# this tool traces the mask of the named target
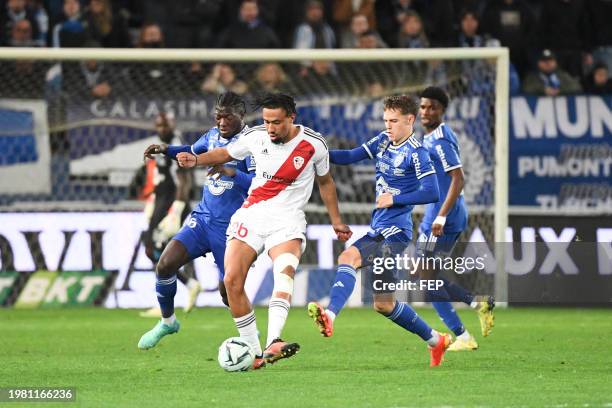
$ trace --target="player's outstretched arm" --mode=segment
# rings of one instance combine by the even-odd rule
[[[328,173],[322,176],[317,176],[317,184],[318,182],[321,197],[328,211],[333,228],[337,235],[339,240],[344,241],[348,240],[351,236],[352,232],[348,226],[342,222],[338,206],[337,192],[336,191],[335,183],[330,173]]]
[[[447,173],[451,176],[451,181],[447,195],[440,209],[436,218],[432,224],[432,233],[434,236],[438,236],[442,235],[446,219],[447,214],[451,211],[455,204],[457,199],[460,195],[465,183],[464,176],[462,168],[455,168]]]
[[[420,185],[418,189],[413,191],[393,196],[392,194],[388,193],[381,194],[377,199],[376,208],[388,208],[394,206],[425,204],[439,201],[439,191],[437,178],[434,172],[424,177],[420,181]]]
[[[196,156],[190,153],[182,152],[177,154],[177,159],[180,166],[188,168],[199,166],[208,166],[226,163],[233,160],[226,148],[215,148],[205,153],[199,154]]]
[[[362,146],[360,146],[350,150],[331,150],[329,153],[330,158],[330,162],[334,164],[345,165],[355,163],[362,160],[368,159],[369,157],[367,150]]]

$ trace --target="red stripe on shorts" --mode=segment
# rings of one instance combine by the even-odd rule
[[[303,139],[291,153],[284,163],[280,167],[270,180],[266,181],[263,185],[253,190],[249,196],[245,201],[242,207],[247,208],[252,205],[269,199],[276,196],[294,182],[301,173],[306,167],[315,152],[314,146]]]

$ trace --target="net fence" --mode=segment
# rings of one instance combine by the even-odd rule
[[[414,95],[429,85],[443,86],[452,99],[444,120],[458,135],[466,181],[464,193],[470,212],[469,227],[461,240],[485,240],[491,243],[494,239],[495,145],[494,127],[496,66],[494,60],[469,59],[405,61],[401,60],[243,62],[196,61],[186,62],[119,62],[85,59],[66,61],[18,60],[2,61],[0,72],[0,171],[12,170],[9,178],[3,176],[0,192],[0,208],[4,211],[56,210],[93,211],[139,210],[145,205],[140,201],[136,175],[143,166],[142,153],[149,144],[159,142],[153,122],[160,112],[173,112],[178,132],[185,143],[194,143],[202,133],[214,125],[213,108],[218,94],[229,89],[250,99],[262,91],[284,91],[294,95],[298,103],[298,121],[325,135],[331,149],[356,147],[384,129],[382,118],[382,96],[403,93]],[[344,218],[349,224],[368,225],[375,198],[374,164],[366,161],[354,166],[336,166],[332,169]],[[327,214],[315,187],[307,212],[309,224],[328,224]],[[473,275],[460,277],[484,291],[493,286],[493,275]],[[199,200],[206,176],[204,169],[196,173],[191,199]],[[302,263],[317,265],[317,245],[309,245]],[[260,124],[260,113],[251,111],[248,115],[249,125]],[[415,229],[423,213],[418,208],[415,212]],[[336,243],[336,253],[342,248]]]

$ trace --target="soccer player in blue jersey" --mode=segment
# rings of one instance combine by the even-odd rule
[[[211,251],[219,270],[219,289],[224,303],[228,305],[226,290],[223,283],[224,271],[224,257],[226,245],[226,232],[231,217],[243,203],[248,194],[255,168],[255,164],[249,156],[242,160],[233,160],[223,165],[215,166],[210,170],[204,187],[201,201],[191,213],[185,224],[169,243],[163,252],[156,267],[156,289],[157,297],[162,313],[162,319],[155,327],[143,335],[138,344],[139,349],[149,349],[155,346],[164,336],[178,332],[180,325],[174,314],[174,298],[177,288],[177,270],[190,261]],[[236,142],[248,128],[243,121],[246,110],[245,101],[235,93],[227,92],[219,96],[215,109],[216,126],[203,134],[195,144],[179,146],[155,145],[148,146],[144,154],[147,159],[156,154],[162,154],[175,159],[179,152],[189,152],[195,155],[220,147],[226,147]]]
[[[376,207],[372,215],[371,230],[339,255],[336,277],[330,292],[330,302],[326,311],[314,301],[308,305],[308,312],[324,337],[332,336],[334,320],[347,301],[354,288],[357,269],[370,266],[375,258],[392,257],[402,252],[412,240],[412,222],[411,215],[414,205],[436,202],[439,197],[437,178],[427,150],[415,139],[413,128],[419,106],[412,98],[403,95],[384,98],[384,119],[386,130],[359,147],[346,151],[330,151],[330,161],[336,164],[350,164],[367,158],[376,160]],[[394,298],[393,291],[373,285],[375,310],[405,329],[418,335],[428,344],[431,356],[430,367],[439,365],[446,350],[452,341],[450,335],[436,332],[406,303],[397,302]]]
[[[445,91],[438,87],[428,87],[421,94],[419,114],[426,133],[423,140],[423,145],[428,151],[435,168],[440,192],[440,200],[426,205],[424,218],[419,227],[418,251],[420,255],[431,257],[449,257],[459,237],[467,225],[468,213],[463,194],[464,178],[460,156],[460,151],[456,135],[442,120],[450,99]],[[493,325],[493,315],[494,301],[492,297],[476,297],[460,286],[437,275],[445,284],[438,290],[427,292],[427,297],[445,324],[456,336],[455,342],[449,347],[449,351],[473,350],[479,348],[476,340],[465,328],[450,301],[462,301],[478,311],[483,336],[487,336]],[[424,271],[425,276],[440,271]]]

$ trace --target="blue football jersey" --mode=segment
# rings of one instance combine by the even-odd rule
[[[236,183],[232,177],[215,175],[215,177],[208,176],[204,186],[201,200],[194,212],[201,213],[208,222],[214,224],[218,224],[222,227],[227,227],[231,217],[242,204],[248,195],[248,189],[244,189]],[[196,155],[203,153],[218,147],[225,147],[236,142],[248,129],[247,125],[241,132],[229,140],[222,137],[217,127],[214,127],[200,137],[191,147],[192,153]],[[245,173],[253,173],[255,169],[255,163],[250,155],[243,160],[233,160],[225,164],[225,166],[234,168]]]
[[[421,230],[429,230],[441,207],[448,193],[452,178],[448,173],[452,170],[462,167],[460,156],[460,151],[456,135],[449,127],[442,123],[432,132],[424,136],[423,140],[423,144],[429,153],[435,169],[438,181],[440,196],[440,200],[436,203],[427,204],[424,218],[421,226]],[[463,231],[467,225],[467,210],[462,192],[456,201],[455,205],[447,215],[444,230],[445,233],[457,233]]]
[[[394,195],[404,194],[417,190],[420,186],[420,179],[435,172],[427,151],[413,135],[400,145],[394,146],[391,142],[386,132],[382,132],[363,145],[370,157],[376,159],[376,197],[383,193],[388,192]],[[371,228],[375,231],[392,226],[402,229],[412,237],[412,220],[411,215],[414,205],[395,205],[389,208],[375,209],[372,215]]]

